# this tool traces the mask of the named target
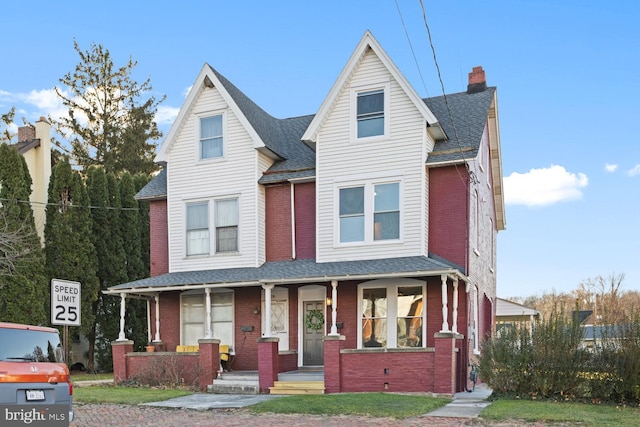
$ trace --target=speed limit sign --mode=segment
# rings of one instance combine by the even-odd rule
[[[80,326],[80,318],[81,286],[79,282],[75,282],[56,279],[52,279],[51,284],[51,323],[54,325]]]

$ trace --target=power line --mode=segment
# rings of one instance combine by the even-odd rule
[[[70,204],[65,206],[67,207],[78,208],[97,209],[111,210],[124,211],[139,211],[139,208],[114,207],[106,206],[97,206],[87,205],[89,206],[81,205]],[[5,198],[0,198],[0,202],[7,202],[28,204],[32,205],[41,206],[60,206],[60,203],[49,203],[26,200],[11,199]]]
[[[471,182],[477,185],[477,178],[473,172],[470,169],[469,165],[464,157],[464,153],[462,148],[453,116],[448,100],[436,55],[435,49],[427,19],[424,4],[422,0],[419,0],[421,6],[423,18],[433,56],[435,66],[437,71],[438,79],[439,80],[445,104],[452,126],[454,133],[454,137],[457,144]],[[461,179],[465,180],[460,176]]]

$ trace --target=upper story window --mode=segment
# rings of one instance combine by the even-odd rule
[[[388,136],[389,120],[389,99],[390,85],[388,81],[376,84],[352,88],[351,94],[353,113],[352,112],[354,140],[383,138]]]
[[[238,252],[239,245],[238,241],[239,215],[237,198],[230,198],[226,199],[217,199],[213,200],[214,214],[210,216],[210,201],[193,202],[186,205],[186,256],[205,255],[212,253],[219,253]],[[215,235],[213,239],[214,247],[211,247],[210,230],[214,230]]]
[[[223,146],[223,118],[222,114],[205,117],[200,118],[200,160],[223,157],[224,153]]]
[[[362,185],[339,188],[338,206],[339,216],[339,243],[363,242],[368,243],[375,241],[392,240],[400,239],[400,182],[373,183],[369,182]]]
[[[358,138],[362,138],[374,136],[384,135],[384,90],[373,90],[375,91],[362,92],[357,94],[357,130]]]
[[[238,252],[238,199],[216,200],[216,253],[227,252]]]
[[[191,203],[187,204],[186,214],[187,232],[187,256],[209,254],[209,225],[208,202],[199,202],[197,203]]]

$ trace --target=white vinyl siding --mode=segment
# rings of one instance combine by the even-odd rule
[[[336,100],[318,135],[316,156],[317,260],[321,262],[384,258],[391,256],[413,256],[426,254],[424,241],[426,223],[424,210],[426,205],[425,178],[425,164],[427,144],[424,118],[378,58],[371,51],[360,63],[347,84],[352,88],[371,86],[376,82],[387,82],[389,89],[389,131],[388,138],[353,143],[351,126],[353,122],[352,98],[353,90],[346,88]],[[376,245],[336,245],[338,209],[336,186],[347,180],[362,181],[386,177],[401,177],[403,182],[401,235],[403,239]]]
[[[261,174],[256,168],[264,165],[264,161],[259,163],[258,158],[259,154],[254,147],[254,143],[236,115],[216,89],[205,88],[196,97],[191,112],[179,130],[168,154],[167,185],[167,200],[169,235],[169,259],[171,272],[222,268],[253,267],[260,265],[264,258],[259,256],[259,248],[264,245],[262,241],[264,233],[258,224],[259,217],[263,203],[257,181]],[[187,257],[185,233],[186,227],[186,203],[202,200],[212,201],[217,199],[231,197],[237,198],[239,203],[238,216],[238,252],[217,254],[211,249],[208,256]],[[202,161],[198,159],[198,143],[200,123],[200,118],[214,114],[223,114],[225,125],[225,158]],[[209,207],[210,217],[214,215],[212,203]],[[210,229],[210,239],[214,240],[214,230]]]

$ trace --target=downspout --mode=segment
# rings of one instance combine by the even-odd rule
[[[295,227],[296,223],[295,214],[295,185],[290,181],[290,190],[291,188],[290,194],[291,202],[290,200],[291,206],[291,239],[292,251],[291,255],[292,259],[296,260],[296,236]]]

